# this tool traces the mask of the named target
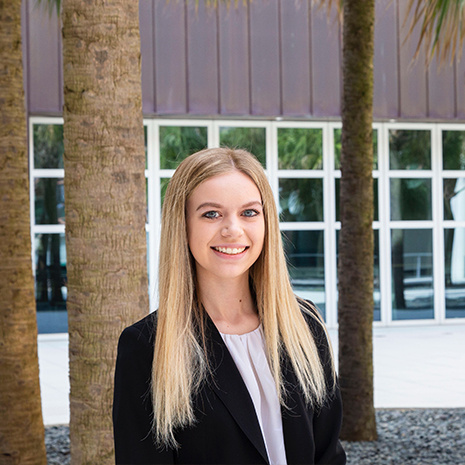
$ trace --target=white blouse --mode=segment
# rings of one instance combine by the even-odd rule
[[[266,356],[263,331],[261,326],[251,332],[240,335],[234,335],[220,333],[240,373],[252,399],[258,419],[271,465],[287,465],[281,414],[281,410],[274,380],[272,376]]]

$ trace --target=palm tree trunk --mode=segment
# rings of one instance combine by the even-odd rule
[[[111,413],[114,367],[118,337],[123,327],[148,313],[148,293],[145,221],[146,215],[144,138],[142,116],[138,0],[118,0],[108,1],[64,0],[63,6],[64,124],[65,207],[68,283],[68,301],[70,372],[70,431],[72,464],[114,464]]]
[[[373,440],[377,438],[373,396],[373,368],[372,349],[373,295],[373,189],[372,170],[373,164],[372,119],[374,27],[375,0],[344,0],[343,47],[342,151],[341,158],[341,169],[342,173],[340,193],[341,219],[338,272],[339,280],[339,370],[341,389],[344,405],[344,417],[341,437],[348,440]]]
[[[40,393],[37,345],[37,329],[31,256],[28,167],[26,122],[23,86],[21,32],[21,0],[0,1],[0,109],[0,200],[0,386],[0,464],[45,465],[46,459]]]

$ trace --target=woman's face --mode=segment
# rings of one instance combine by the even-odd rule
[[[262,202],[259,190],[253,181],[246,175],[239,171],[234,171],[229,173],[212,177],[208,179],[195,188],[188,200],[186,209],[187,221],[188,243],[196,264],[197,278],[203,283],[213,280],[235,279],[247,277],[249,269],[260,255],[264,242],[265,226]]]

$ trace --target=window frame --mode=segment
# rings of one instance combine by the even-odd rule
[[[398,326],[465,323],[465,318],[446,318],[444,259],[444,228],[465,227],[465,221],[443,220],[443,178],[465,178],[465,170],[442,170],[442,131],[465,131],[465,124],[449,123],[373,122],[373,127],[377,132],[378,165],[372,176],[378,180],[378,220],[373,222],[373,229],[379,232],[379,280],[381,320],[374,322],[374,326]],[[161,179],[171,177],[174,170],[160,169],[160,143],[159,138],[161,126],[203,126],[207,128],[207,147],[218,147],[220,127],[264,128],[266,132],[266,172],[274,193],[275,201],[279,201],[279,178],[312,178],[322,179],[324,221],[314,222],[280,222],[280,230],[310,231],[315,230],[324,231],[324,260],[326,323],[331,328],[337,328],[337,287],[336,232],[342,226],[336,219],[336,179],[341,177],[341,170],[335,169],[334,148],[334,130],[342,127],[341,121],[296,121],[214,118],[144,118],[144,125],[147,129],[147,167],[145,171],[148,193],[148,220],[146,224],[148,255],[150,310],[155,310],[158,305],[157,287],[158,247],[160,234],[161,202]],[[433,265],[434,319],[393,320],[391,296],[391,229],[431,229],[433,245],[432,259]],[[321,170],[278,170],[278,128],[305,128],[322,130],[323,166]],[[390,182],[391,178],[431,178],[432,219],[423,221],[395,221],[390,219]],[[389,164],[389,130],[429,130],[431,134],[431,170],[391,170]],[[29,135],[29,164],[32,263],[35,280],[35,238],[38,233],[57,234],[65,232],[65,225],[35,225],[35,202],[34,179],[47,177],[64,178],[64,169],[38,169],[34,168],[33,125],[38,124],[63,124],[63,117],[31,116],[28,121]]]

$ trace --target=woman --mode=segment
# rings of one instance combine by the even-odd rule
[[[170,181],[163,204],[159,276],[159,310],[123,331],[120,338],[116,368],[113,413],[116,464],[345,464],[345,454],[339,442],[342,408],[329,341],[323,324],[312,306],[294,297],[287,272],[273,194],[260,163],[248,152],[223,148],[204,150],[190,156],[181,163]]]

